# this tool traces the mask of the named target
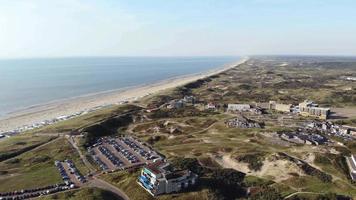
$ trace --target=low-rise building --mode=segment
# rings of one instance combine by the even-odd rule
[[[264,124],[265,123],[259,123],[250,119],[247,118],[243,116],[239,116],[236,118],[230,119],[226,121],[225,122],[226,126],[230,128],[263,128]]]
[[[196,101],[196,98],[193,96],[184,96],[183,100],[186,104],[187,103],[194,105]]]
[[[183,100],[179,99],[181,100],[174,100],[170,101],[167,107],[169,109],[178,109],[184,107],[184,103],[185,104]]]
[[[228,104],[227,111],[249,111],[251,107],[249,104]]]
[[[283,139],[290,142],[298,144],[319,145],[322,145],[328,142],[328,139],[325,137],[319,134],[315,133],[308,133],[307,130],[299,130],[295,132],[289,132],[283,133],[279,136]]]
[[[274,110],[276,110],[282,112],[291,112],[292,106],[292,104],[284,104],[278,103],[275,101],[270,101],[269,104],[269,109]]]
[[[206,109],[211,110],[215,110],[216,109],[216,105],[214,103],[210,102],[206,105]]]
[[[330,108],[328,108],[318,107],[318,104],[316,104],[312,101],[308,100],[305,100],[305,101],[299,104],[300,114],[304,116],[311,116],[316,117],[322,119],[328,119],[330,115]]]
[[[144,167],[142,170],[140,175],[137,181],[140,186],[141,186],[153,196],[156,196],[162,194],[169,193],[178,192],[195,184],[197,180],[198,176],[188,170],[173,170],[169,163],[161,161],[157,161]]]

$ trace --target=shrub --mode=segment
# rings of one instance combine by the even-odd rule
[[[239,162],[243,162],[248,163],[249,170],[250,169],[255,171],[259,171],[262,168],[264,159],[264,154],[260,153],[253,153],[251,154],[247,154],[239,156],[236,158]]]

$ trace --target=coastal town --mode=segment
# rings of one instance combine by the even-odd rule
[[[0,184],[0,199],[61,198],[66,194],[74,194],[92,187],[112,192],[124,199],[165,199],[170,198],[185,199],[197,199],[201,196],[222,196],[226,199],[256,199],[269,195],[275,195],[276,199],[291,199],[305,195],[321,198],[331,193],[345,199],[352,199],[356,194],[356,152],[354,146],[356,139],[355,110],[353,98],[331,99],[320,92],[311,78],[305,78],[305,74],[294,73],[296,62],[307,71],[308,76],[316,77],[320,76],[318,71],[308,65],[323,65],[322,60],[317,63],[297,60],[252,58],[240,64],[226,70],[166,91],[113,105],[108,105],[38,123],[9,132],[1,133],[3,147],[11,150],[1,154],[0,179],[4,179],[4,184]],[[356,88],[355,82],[346,78],[336,69],[327,69],[334,75],[318,79],[319,88],[326,87],[331,91],[349,87]],[[13,176],[25,176],[31,165],[37,168],[31,168],[39,179],[38,185],[23,181],[20,185]],[[29,136],[28,144],[15,139]],[[12,145],[23,146],[22,151],[11,149]],[[19,185],[15,190],[9,190],[10,185]],[[291,78],[295,79],[293,85],[289,83]],[[347,111],[351,109],[351,116]]]

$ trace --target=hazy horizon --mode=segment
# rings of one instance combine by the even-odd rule
[[[50,58],[73,57],[130,57],[134,56],[145,57],[227,56],[262,55],[288,55],[349,56],[356,55],[356,14],[354,10],[356,2],[349,0],[334,1],[330,0],[319,1],[293,0],[266,0],[236,1],[232,2],[227,0],[217,1],[213,0],[205,1],[182,2],[177,0],[167,1],[158,0],[153,2],[144,0],[135,2],[124,0],[91,1],[79,0],[55,0],[51,1],[39,0],[1,0],[0,15],[0,59],[17,58]]]

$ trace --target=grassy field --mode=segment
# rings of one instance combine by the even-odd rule
[[[72,159],[78,168],[83,174],[87,174],[87,170],[82,163],[77,153],[70,145],[66,139],[61,137],[45,145],[30,151],[11,159],[0,163],[0,168],[3,173],[0,177],[0,192],[5,192],[29,188],[33,188],[63,182],[57,169],[54,165],[54,161],[57,160]]]
[[[60,133],[69,132],[83,128],[94,124],[108,118],[121,114],[123,114],[130,111],[138,108],[137,106],[129,105],[121,105],[117,106],[113,106],[108,108],[105,108],[95,111],[89,113],[72,119],[63,121],[47,126],[29,131],[28,133]]]
[[[0,161],[1,161],[14,157],[32,149],[48,142],[57,137],[55,136],[37,136],[30,134],[20,134],[22,135],[17,135],[12,137],[3,139],[0,144]]]
[[[97,199],[104,200],[117,200],[121,199],[119,198],[114,194],[110,192],[101,189],[95,188],[83,188],[81,189],[72,191],[64,192],[48,196],[37,198],[40,200],[53,200],[57,199],[76,200],[99,200]]]

